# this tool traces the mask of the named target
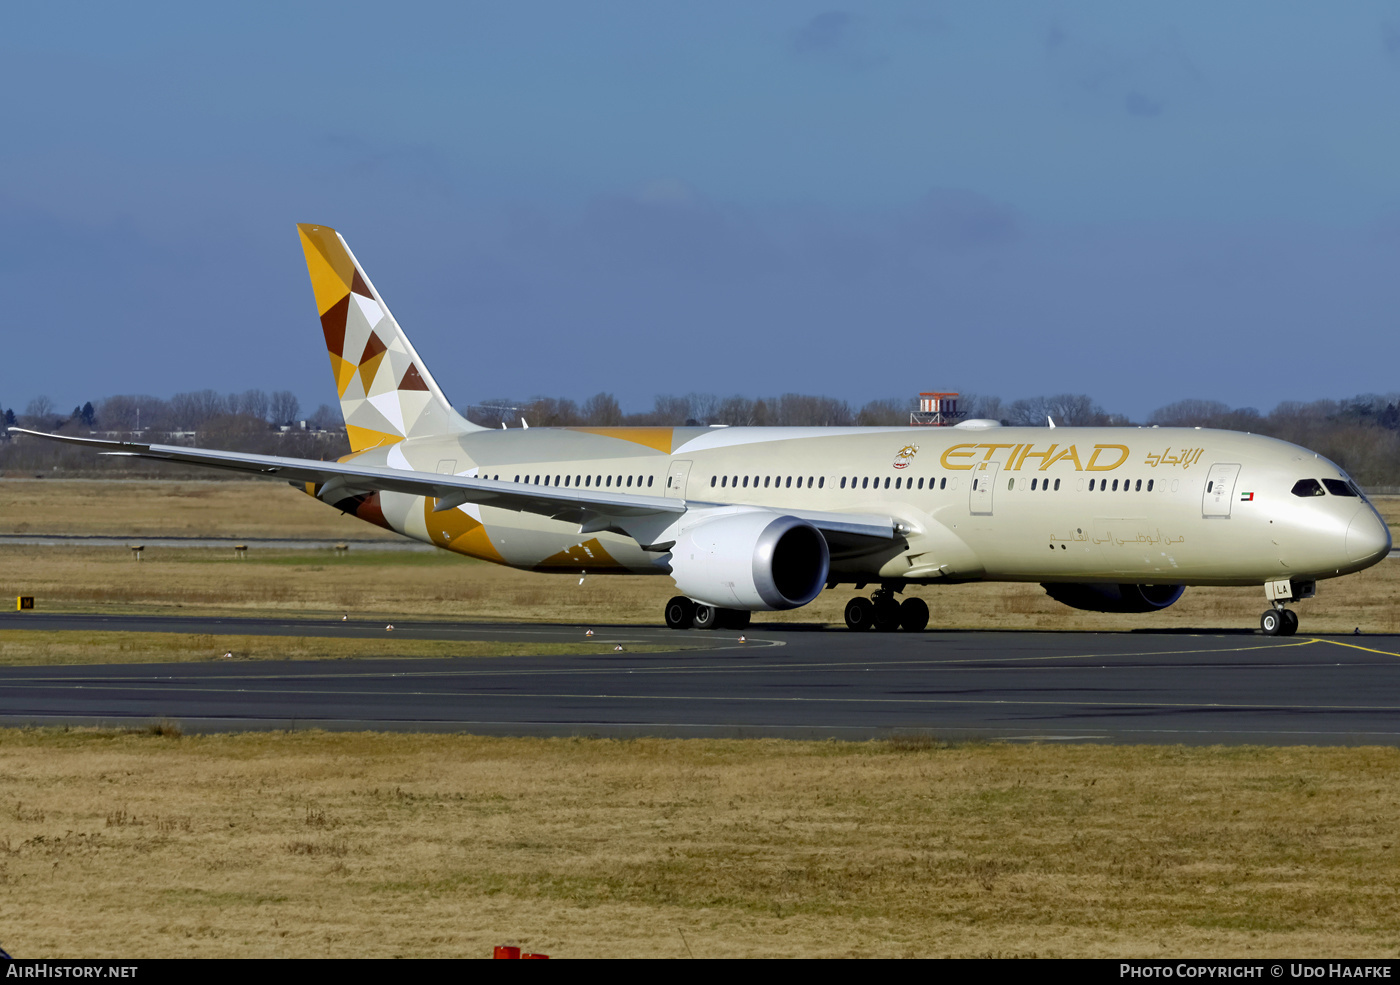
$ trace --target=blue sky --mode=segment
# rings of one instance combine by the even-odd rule
[[[1400,331],[1400,4],[1180,3],[651,3],[255,4],[47,4],[9,10],[0,48],[0,292],[6,311],[0,404],[20,407],[42,392],[62,407],[114,393],[291,388],[309,408],[334,396],[293,223],[305,220],[339,227],[453,400],[614,392],[626,409],[645,409],[656,393],[823,393],[857,402],[938,387],[1014,397],[1079,391],[1136,418],[1184,396],[1269,408],[1281,400],[1395,391]]]

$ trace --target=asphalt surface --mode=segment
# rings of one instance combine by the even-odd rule
[[[468,731],[486,735],[761,736],[858,739],[915,733],[957,739],[1178,743],[1391,744],[1400,741],[1400,636],[1267,638],[1253,633],[1126,632],[1122,633],[939,632],[882,634],[758,627],[743,632],[679,633],[651,627],[594,627],[594,641],[624,646],[623,651],[593,655],[168,664],[0,669],[0,724],[119,724],[174,718],[187,730],[311,728]],[[583,639],[584,626],[398,622],[391,637],[377,622],[72,616],[26,613],[0,615],[0,628],[111,630],[253,635],[309,635],[451,640],[574,641]],[[647,645],[681,642],[701,649],[648,654]]]

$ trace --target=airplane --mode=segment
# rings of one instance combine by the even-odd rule
[[[664,622],[674,629],[743,629],[754,611],[798,609],[840,584],[873,590],[848,602],[844,620],[850,630],[921,631],[929,624],[929,606],[918,596],[896,599],[910,587],[985,581],[1041,583],[1051,597],[1072,608],[1138,614],[1167,608],[1190,586],[1262,586],[1269,606],[1259,619],[1262,634],[1293,635],[1299,623],[1291,604],[1314,595],[1317,581],[1362,570],[1389,555],[1390,529],[1354,482],[1332,462],[1300,446],[1253,434],[1199,428],[1011,427],[976,419],[948,427],[555,427],[483,428],[455,411],[339,232],[323,225],[299,224],[299,232],[352,453],[335,462],[12,430],[128,456],[236,471],[284,481],[342,512],[458,554],[532,571],[669,575],[679,593],[665,605]]]

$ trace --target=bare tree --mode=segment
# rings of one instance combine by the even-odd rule
[[[251,389],[239,394],[230,394],[226,401],[226,406],[229,413],[266,420],[269,412],[269,399],[265,391],[258,389]]]
[[[689,406],[688,421],[693,421],[697,424],[704,425],[712,423],[720,423],[719,418],[721,402],[714,394],[692,392],[686,396]]]
[[[583,405],[581,412],[584,422],[592,426],[618,426],[622,424],[622,413],[619,405],[613,395],[603,392],[588,398]]]
[[[910,412],[914,409],[912,400],[901,398],[888,398],[869,401],[863,405],[855,420],[859,426],[876,426],[909,425]]]
[[[740,395],[735,395],[718,402],[704,421],[707,424],[720,424],[730,426],[752,426],[757,424],[756,402]]]
[[[667,396],[656,396],[652,416],[652,424],[667,426],[680,426],[685,424],[687,420],[692,419],[691,410],[691,401],[685,397]]]
[[[201,391],[178,393],[169,401],[174,428],[185,430],[197,429],[210,419],[228,412],[225,399],[210,388]]]
[[[269,400],[269,412],[271,422],[278,425],[289,425],[295,422],[299,416],[300,407],[298,399],[292,392],[284,390],[272,393]]]
[[[338,427],[344,422],[341,411],[326,404],[322,403],[308,420],[309,425],[317,430],[330,430]]]
[[[519,413],[526,423],[536,426],[578,426],[581,422],[577,405],[571,400],[548,397],[538,397],[520,409]]]

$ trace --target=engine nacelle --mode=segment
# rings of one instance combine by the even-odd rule
[[[829,550],[824,537],[816,527],[800,518],[763,511],[747,511],[706,519],[683,531],[670,551],[670,569],[679,591],[693,599],[716,607],[752,610],[777,610],[801,607],[815,599],[824,587],[829,571]]]
[[[1175,603],[1185,591],[1183,585],[1093,584],[1046,583],[1042,585],[1048,595],[1061,603],[1078,609],[1098,612],[1141,613],[1163,609]]]

